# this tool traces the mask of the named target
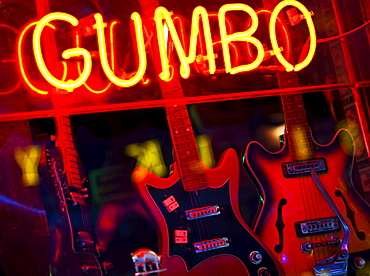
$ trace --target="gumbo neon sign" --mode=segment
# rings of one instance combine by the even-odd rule
[[[271,13],[269,28],[270,40],[273,53],[286,71],[299,71],[306,67],[312,60],[316,49],[316,35],[311,12],[300,2],[293,0],[286,0],[279,3]],[[256,11],[246,4],[237,3],[223,5],[219,10],[217,16],[220,33],[220,39],[225,69],[225,73],[236,74],[253,70],[259,67],[265,57],[265,50],[261,41],[254,36],[259,24]],[[190,76],[190,65],[196,61],[197,55],[197,47],[201,29],[203,32],[206,56],[209,74],[215,74],[216,70],[214,47],[215,43],[212,42],[209,14],[204,7],[199,6],[194,9],[192,14],[190,40],[188,53],[185,52],[183,43],[175,26],[172,13],[164,7],[157,7],[154,13],[155,27],[162,71],[159,75],[160,79],[167,82],[171,80],[170,64],[168,55],[167,42],[170,35],[180,62],[180,76],[185,79]],[[63,21],[74,27],[78,27],[80,23],[76,17],[67,13],[55,12],[46,15],[38,21],[32,23],[35,27],[32,40],[33,50],[37,66],[44,79],[52,85],[60,89],[71,91],[85,84],[91,73],[92,67],[92,56],[88,50],[79,46],[77,34],[75,40],[75,47],[64,50],[62,56],[65,61],[74,58],[83,59],[83,69],[79,68],[79,76],[75,79],[64,80],[67,72],[65,72],[63,79],[56,78],[49,70],[45,62],[41,44],[41,35],[46,27],[56,29],[51,22],[56,21]],[[135,85],[143,79],[147,66],[146,46],[141,15],[135,11],[131,16],[136,34],[137,70],[127,74],[122,77],[115,74],[113,58],[109,63],[107,49],[107,43],[104,29],[108,25],[104,21],[102,15],[98,13],[93,15],[95,23],[93,27],[96,31],[98,50],[101,67],[109,81],[119,87],[127,88]],[[281,48],[278,44],[275,24],[279,21],[278,17],[283,8],[291,6],[296,8],[303,14],[299,15],[306,21],[309,32],[309,49],[305,58],[297,64],[292,64],[287,61],[281,52]],[[230,55],[230,50],[233,42],[244,42],[255,46],[257,53],[254,60],[247,64],[233,66]],[[231,12],[242,12],[250,16],[250,24],[248,24],[247,30],[230,33],[227,27],[227,15]],[[20,64],[22,74],[27,81],[27,78],[22,70],[24,65]],[[42,95],[48,92],[34,90]],[[18,48],[22,47],[22,39]]]

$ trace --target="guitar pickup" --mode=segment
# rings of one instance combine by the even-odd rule
[[[195,252],[197,253],[201,253],[207,251],[214,250],[227,247],[229,246],[228,239],[224,237],[222,238],[210,240],[194,243]]]
[[[218,215],[220,214],[220,207],[217,205],[212,205],[214,206],[209,206],[195,209],[187,210],[185,212],[187,220],[193,220],[208,217]]]
[[[324,158],[318,158],[320,159],[315,159],[306,161],[296,162],[286,162],[282,163],[282,169],[284,177],[288,178],[291,177],[297,177],[303,175],[301,174],[309,175],[312,168],[313,168],[318,172],[327,172],[327,167],[326,162]]]
[[[336,232],[341,230],[341,225],[337,217],[332,217],[330,218],[326,218],[319,220],[312,220],[297,222],[296,221],[295,226],[297,237],[303,237],[311,235],[317,235],[321,234],[326,233]]]

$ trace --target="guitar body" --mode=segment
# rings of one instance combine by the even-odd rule
[[[58,225],[49,225],[50,235],[49,264],[50,262],[50,275],[57,276],[83,276],[87,275],[96,276],[102,276],[103,274],[99,263],[94,254],[85,252],[75,252],[73,244],[73,235],[72,230],[69,226],[67,218],[60,217]]]
[[[310,174],[297,177],[285,177],[283,173],[282,164],[292,161],[286,137],[283,148],[277,152],[270,152],[257,142],[252,142],[247,145],[245,152],[245,166],[247,170],[260,186],[263,192],[264,202],[255,229],[257,234],[276,256],[283,266],[287,275],[314,275],[315,262],[327,259],[333,255],[340,249],[340,245],[330,244],[323,245],[323,242],[330,242],[337,238],[343,239],[343,227],[333,232],[324,232],[298,237],[299,230],[297,230],[295,224],[304,221],[317,221],[327,218],[337,217],[334,212],[317,187]],[[318,177],[348,225],[350,229],[350,234],[348,247],[350,254],[348,264],[348,275],[368,275],[370,271],[370,207],[361,197],[354,188],[351,181],[351,174],[353,163],[353,138],[347,130],[342,129],[338,131],[329,144],[319,145],[314,141],[314,154],[313,159],[323,158],[327,165],[327,172],[318,172]],[[354,260],[358,257],[364,258],[368,262],[363,269],[355,269]],[[340,138],[348,142],[345,147],[351,147],[352,156],[347,154],[341,149]],[[306,242],[316,245],[310,252],[303,252],[300,246]]]
[[[185,191],[182,186],[177,164],[174,164],[172,174],[167,178],[160,178],[143,168],[137,167],[133,175],[135,185],[158,226],[160,242],[160,253],[162,257],[162,268],[167,269],[162,275],[206,276],[211,275],[259,275],[258,271],[262,272],[266,267],[272,275],[282,275],[281,268],[267,248],[260,244],[259,239],[244,222],[240,213],[238,203],[239,168],[237,155],[234,150],[230,149],[223,154],[219,165],[215,168],[205,168],[205,174],[208,184],[207,188],[192,192]],[[230,246],[197,253],[196,254],[193,243],[212,240],[226,237]],[[215,205],[219,206],[220,214],[191,220],[186,219],[185,211]],[[262,255],[262,262],[254,265],[249,258],[251,251],[259,251]],[[173,208],[165,205],[170,201],[175,204]],[[178,230],[183,232],[174,232]]]
[[[58,154],[48,137],[44,136],[40,138],[43,151],[43,155],[40,161],[39,168],[39,173],[41,177],[40,191],[44,205],[48,220],[49,232],[49,255],[50,275],[57,276],[103,276],[100,264],[92,252],[94,245],[89,243],[84,246],[78,246],[77,233],[83,230],[82,225],[82,212],[80,204],[75,206],[66,198],[68,193],[68,185],[66,181],[65,175],[61,170],[56,159]]]

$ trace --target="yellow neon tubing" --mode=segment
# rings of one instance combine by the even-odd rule
[[[219,19],[219,25],[222,44],[224,58],[225,68],[225,73],[236,74],[242,72],[253,70],[259,66],[263,60],[264,56],[264,48],[261,42],[257,39],[251,36],[256,30],[258,26],[258,17],[256,13],[250,6],[243,4],[226,4],[220,8],[218,17]],[[257,50],[257,56],[255,60],[251,63],[247,65],[242,65],[232,68],[231,63],[229,48],[228,44],[232,41],[243,41],[251,43],[256,46]],[[230,11],[243,11],[247,13],[251,16],[251,25],[249,29],[245,31],[241,32],[237,32],[228,36],[226,29],[225,20],[225,13]]]
[[[216,69],[215,58],[214,51],[213,50],[212,39],[208,14],[204,7],[199,6],[194,9],[192,17],[192,21],[191,34],[190,40],[189,55],[186,60],[190,63],[194,62],[196,58],[196,51],[197,37],[199,33],[199,17],[203,18],[202,19],[204,33],[206,46],[207,55],[209,66],[209,70],[210,74],[214,74]]]
[[[77,88],[82,85],[87,79],[91,71],[92,65],[91,56],[89,52],[85,49],[81,48],[72,48],[65,50],[62,54],[62,58],[68,59],[72,57],[81,56],[83,57],[85,64],[82,74],[75,80],[62,81],[57,79],[51,74],[47,68],[42,55],[41,44],[41,35],[44,28],[49,22],[55,20],[59,20],[67,22],[74,26],[78,26],[78,20],[73,16],[66,13],[59,12],[55,12],[49,14],[45,16],[37,22],[33,35],[33,45],[34,53],[37,65],[40,71],[43,76],[49,83],[58,88],[69,91],[73,91],[73,89]]]
[[[18,57],[18,61],[21,74],[25,82],[31,89],[32,90],[40,94],[44,95],[48,94],[48,91],[41,90],[35,87],[29,80],[25,72],[22,55],[22,47],[23,39],[27,31],[33,26],[37,24],[37,21],[29,23],[22,31],[21,31],[19,35],[17,47]],[[54,25],[48,24],[48,26],[54,29],[56,28],[53,26]]]
[[[139,82],[143,77],[146,69],[147,63],[143,33],[142,27],[142,23],[140,15],[136,12],[131,14],[131,18],[134,22],[139,59],[139,66],[137,71],[133,77],[129,79],[121,79],[114,75],[114,71],[109,67],[106,49],[106,44],[104,34],[104,25],[102,15],[98,13],[95,14],[94,17],[96,21],[97,36],[98,40],[100,58],[103,70],[110,81],[116,85],[120,87],[129,87],[133,86]]]
[[[297,1],[293,0],[286,0],[281,2],[276,6],[271,15],[269,29],[270,34],[270,38],[273,50],[277,58],[281,64],[285,67],[287,72],[293,71],[299,71],[306,67],[310,63],[313,58],[316,48],[316,34],[314,24],[312,19],[311,14],[304,5]],[[302,12],[304,17],[306,20],[310,35],[310,47],[306,58],[301,62],[294,66],[287,61],[280,52],[279,47],[276,36],[276,23],[278,15],[282,9],[287,6],[293,6],[297,8]]]
[[[110,41],[111,51],[111,62],[112,70],[114,70],[114,50],[113,27],[120,22],[117,20],[113,20],[109,26]],[[95,94],[100,94],[105,92],[111,87],[112,83],[112,82],[108,81],[110,82],[106,85],[106,87],[100,90],[96,90],[90,87],[87,83],[87,80],[84,84],[84,85],[86,88],[86,89]],[[76,35],[76,47],[79,47],[79,35]],[[80,75],[81,74],[80,63],[79,61],[77,64],[77,68]]]
[[[165,20],[177,52],[181,64],[180,69],[180,75],[185,79],[189,77],[190,71],[189,63],[195,62],[196,56],[196,52],[197,38],[199,34],[199,19],[201,16],[203,27],[209,66],[209,70],[212,74],[215,72],[216,68],[212,43],[208,14],[204,7],[198,6],[193,10],[191,30],[189,50],[189,54],[187,57],[178,35],[175,26],[171,17],[172,13],[163,7],[158,7],[155,11],[154,20],[155,18],[160,57],[161,59],[162,71],[159,75],[162,80],[169,81],[171,78],[170,67],[167,55],[166,39],[164,33],[163,20]]]

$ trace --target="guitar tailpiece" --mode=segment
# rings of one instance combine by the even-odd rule
[[[316,276],[329,276],[333,275],[338,276],[346,276],[347,274],[347,270],[349,253],[348,250],[339,250],[336,254],[329,258],[325,260],[319,261],[315,264],[314,271]]]
[[[340,247],[342,242],[343,241],[339,238],[335,238],[326,241],[320,242],[315,243],[305,242],[300,245],[302,252],[307,253],[314,249],[314,248],[328,246],[336,247]]]

